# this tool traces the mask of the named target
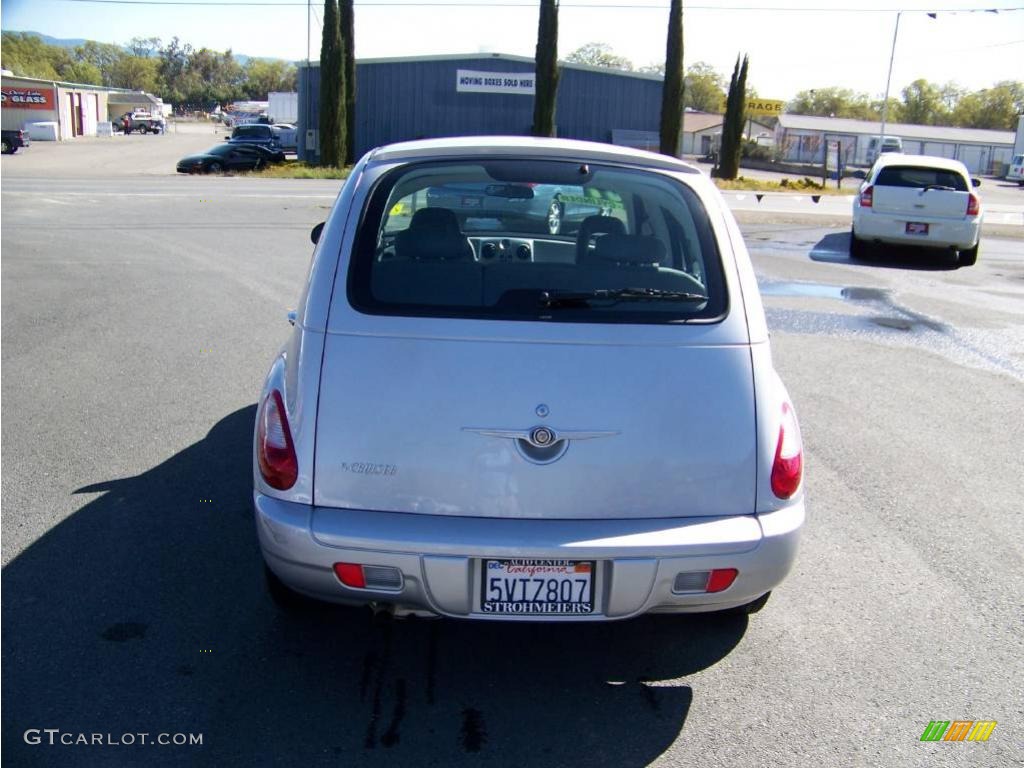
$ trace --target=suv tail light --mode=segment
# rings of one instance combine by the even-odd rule
[[[979,215],[980,209],[980,205],[978,197],[975,194],[971,193],[969,195],[966,216],[975,216]]]
[[[281,490],[287,490],[295,484],[298,474],[297,458],[281,393],[275,389],[268,394],[258,415],[257,440],[258,461],[262,477],[271,487]]]
[[[867,186],[860,194],[860,206],[864,208],[871,208],[873,205],[873,186]]]
[[[793,496],[799,488],[802,477],[802,443],[798,424],[792,408],[788,402],[782,405],[782,418],[771,475],[771,485],[773,493],[780,499],[787,499]]]

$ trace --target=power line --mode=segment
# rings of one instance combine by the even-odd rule
[[[1022,11],[1024,7],[970,8],[938,9],[912,8],[815,7],[735,5],[731,6],[701,5],[688,5],[685,10],[763,12],[833,13],[923,13],[927,14],[998,13]],[[56,2],[125,5],[168,6],[272,7],[304,7],[307,3],[294,0],[245,0],[241,2],[232,2],[228,0],[50,0]],[[480,7],[527,8],[534,9],[538,7],[536,2],[446,2],[435,0],[422,0],[418,2],[383,2],[369,0],[354,4],[358,7],[418,7],[431,8],[436,7],[469,8]],[[561,3],[560,9],[667,10],[669,6],[649,4],[629,4]]]

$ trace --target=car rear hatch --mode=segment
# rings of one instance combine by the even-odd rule
[[[959,173],[952,170],[911,166],[887,166],[881,169],[874,185],[873,209],[876,213],[891,214],[913,220],[963,218],[966,214],[970,193],[965,178]]]
[[[326,506],[443,515],[526,518],[641,518],[714,516],[752,513],[755,505],[755,419],[750,350],[746,345],[702,344],[699,329],[682,328],[678,344],[629,344],[610,338],[603,342],[571,343],[573,334],[539,343],[498,338],[441,338],[328,334],[322,371],[316,443],[315,504]],[[524,437],[540,426],[552,430],[555,442],[568,437],[564,452],[538,450]]]

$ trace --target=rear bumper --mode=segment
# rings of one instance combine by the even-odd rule
[[[878,213],[860,209],[854,213],[853,229],[856,236],[863,240],[894,244],[965,249],[973,247],[978,241],[980,228],[980,215],[969,219],[941,219],[933,217],[914,217],[910,215]],[[907,234],[906,227],[908,222],[927,223],[929,231],[927,235]]]
[[[325,601],[351,604],[388,603],[405,610],[463,618],[562,621],[623,619],[649,612],[695,612],[725,609],[751,602],[783,581],[794,560],[805,515],[803,501],[774,513],[736,517],[622,520],[537,520],[470,518],[318,508],[254,494],[256,523],[263,555],[270,569],[291,589]],[[598,562],[595,578],[596,614],[581,616],[493,616],[480,612],[479,591],[482,557],[554,559],[592,559]],[[341,584],[332,571],[335,562],[394,567],[401,572],[401,587],[390,590],[352,589]],[[731,587],[719,593],[674,593],[672,589],[677,573],[735,567],[740,572]]]

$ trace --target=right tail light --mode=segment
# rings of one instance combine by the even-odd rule
[[[782,416],[771,474],[771,485],[773,493],[780,499],[789,499],[796,493],[800,486],[802,478],[802,442],[798,424],[793,408],[788,402],[784,402],[782,408]]]
[[[975,194],[971,193],[969,195],[966,216],[978,216],[980,212],[980,203],[978,198]]]

